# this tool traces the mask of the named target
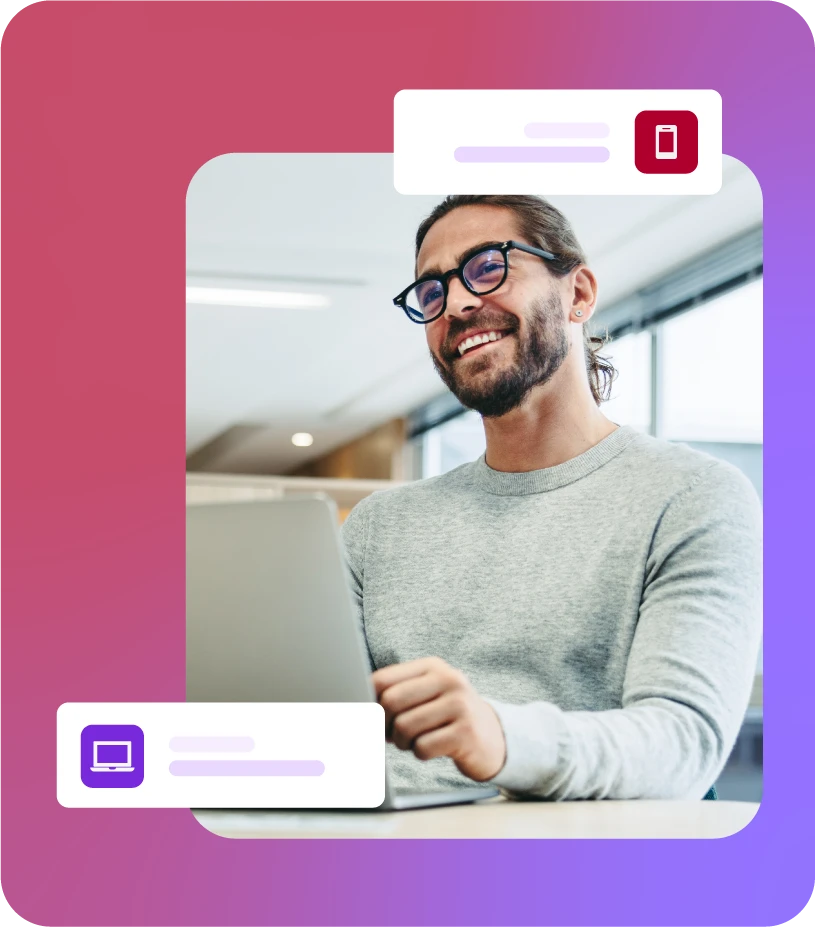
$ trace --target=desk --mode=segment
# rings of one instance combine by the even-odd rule
[[[331,839],[428,838],[719,838],[737,833],[752,820],[758,808],[757,803],[716,801],[596,801],[574,802],[513,802],[500,797],[474,804],[385,813],[344,811],[197,810],[193,812],[200,824],[217,835],[233,838],[327,838]]]

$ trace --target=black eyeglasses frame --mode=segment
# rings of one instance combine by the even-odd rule
[[[426,274],[416,280],[393,299],[393,304],[402,309],[410,320],[418,324],[429,324],[442,316],[446,310],[449,287],[448,283],[450,276],[457,276],[465,288],[474,295],[481,296],[495,292],[505,283],[509,270],[508,252],[514,249],[538,256],[551,262],[558,259],[554,253],[512,240],[501,243],[491,243],[480,246],[464,255],[458,267],[441,274]],[[479,254],[493,250],[501,251],[504,259],[504,272],[499,283],[487,291],[479,292],[468,285],[463,273],[464,267]],[[430,280],[438,280],[441,284],[443,291],[442,309],[430,319],[419,319],[412,315],[406,303],[407,296],[416,286]]]

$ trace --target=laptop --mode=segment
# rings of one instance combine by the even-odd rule
[[[354,612],[339,531],[336,503],[324,495],[310,495],[259,501],[220,502],[187,506],[186,576],[186,700],[204,702],[358,702],[375,700],[365,642]],[[391,787],[386,778],[386,797],[378,812],[467,803],[499,795],[497,789],[477,786],[437,792],[402,792]]]

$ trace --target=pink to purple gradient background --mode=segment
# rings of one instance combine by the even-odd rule
[[[10,23],[2,45],[3,542],[2,787],[3,889],[14,909],[33,922],[54,925],[477,924],[777,924],[799,912],[813,888],[813,772],[811,543],[813,434],[810,354],[813,178],[815,57],[811,32],[796,12],[772,2],[100,3],[46,2],[26,8]],[[211,835],[184,810],[67,810],[55,797],[55,717],[60,702],[184,699],[185,281],[185,191],[192,176],[205,161],[226,152],[390,152],[394,93],[402,88],[714,88],[724,97],[724,151],[752,167],[765,197],[766,741],[764,801],[754,822],[738,835],[719,841],[230,841]]]

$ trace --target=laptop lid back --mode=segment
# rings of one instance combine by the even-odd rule
[[[297,497],[272,500],[187,506],[186,695],[188,701],[270,701],[317,702],[368,701],[373,698],[366,647],[354,613],[338,528],[336,507],[331,499],[315,497]]]

